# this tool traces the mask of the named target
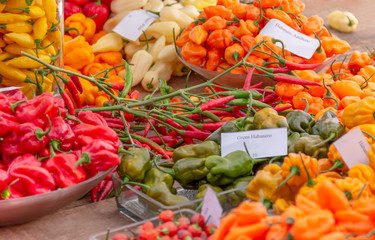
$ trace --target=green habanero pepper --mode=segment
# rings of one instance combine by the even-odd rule
[[[288,148],[296,141],[300,138],[305,136],[309,136],[309,134],[308,133],[304,133],[295,132],[291,133],[288,137]]]
[[[337,114],[329,110],[327,110],[320,119],[318,119],[316,123],[312,128],[310,132],[310,134],[315,135],[321,135],[321,129],[324,122],[325,121],[328,119],[333,118],[337,118]]]
[[[314,134],[319,135],[324,139],[325,139],[325,142],[331,143],[343,135],[345,131],[345,127],[341,124],[337,117],[335,113],[328,110],[324,114],[317,122],[316,127],[314,126],[312,130]]]
[[[165,182],[168,187],[172,193],[176,194],[176,192],[177,192],[175,188],[173,188],[174,181],[173,177],[169,174],[161,172],[161,171],[156,168],[152,168],[147,172],[143,181],[143,183],[149,186],[151,186],[156,183],[159,182]]]
[[[208,157],[205,163],[206,166],[209,171],[207,175],[207,179],[210,184],[217,186],[227,185],[232,183],[236,178],[246,175],[249,175],[252,171],[254,162],[250,155],[243,151],[238,150],[229,154],[224,157],[216,156],[212,156]]]
[[[305,136],[298,139],[292,144],[291,145],[288,150],[289,153],[298,153],[300,152],[315,158],[325,158],[327,157],[328,149],[328,144],[318,135],[308,135],[310,136]]]
[[[220,147],[216,142],[212,141],[205,141],[203,142],[198,144],[194,144],[186,145],[179,147],[173,152],[172,158],[174,162],[176,162],[180,159],[187,158],[202,158],[207,157],[213,155],[220,155]]]
[[[211,188],[215,193],[219,193],[223,191],[223,189],[217,186],[213,186],[209,184],[203,184],[198,188],[198,192],[194,199],[197,199],[204,198],[207,188],[207,187],[211,187]],[[219,202],[223,205],[225,204],[226,196],[224,195],[222,195],[218,197]]]
[[[237,206],[243,201],[246,199],[246,193],[247,187],[249,183],[254,177],[255,176],[247,176],[245,177],[239,178],[237,179],[230,185],[225,189],[225,191],[233,189],[242,188],[242,189],[234,191],[230,193],[227,194],[229,203],[233,206]]]
[[[238,122],[234,121],[230,121],[226,122],[218,129],[209,136],[206,140],[206,141],[208,140],[213,141],[219,144],[221,143],[221,133],[226,132],[238,132],[241,130],[237,127],[236,123]],[[221,153],[217,154],[215,155],[221,155],[219,154]]]
[[[293,131],[293,132],[306,133],[310,132],[312,127],[315,123],[315,121],[312,116],[304,111],[300,110],[293,110],[286,115],[286,118],[288,123],[289,129]]]
[[[244,117],[242,117],[235,120],[235,121],[237,125],[237,127],[240,127],[241,131],[247,131],[255,129],[254,122],[253,124],[254,118],[255,117],[247,117],[244,121]],[[243,122],[243,126],[239,126],[240,122],[241,123]]]
[[[278,115],[277,111],[271,108],[264,108],[256,113],[254,116],[254,127],[257,129],[280,128],[283,127],[288,127],[288,124],[286,118]]]
[[[124,154],[119,165],[117,169],[117,171],[120,177],[123,178],[126,176],[130,178],[130,180],[140,182],[144,179],[146,172],[152,168],[152,164],[150,160],[150,155],[147,149],[145,148],[137,148],[133,147],[128,150],[131,154]]]

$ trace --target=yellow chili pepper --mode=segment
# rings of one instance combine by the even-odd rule
[[[373,169],[375,170],[375,144],[372,144],[370,149],[367,154],[369,159],[370,165],[372,168]]]
[[[34,48],[35,46],[34,40],[31,36],[30,34],[24,33],[16,33],[12,32],[10,33],[4,34],[4,37],[6,37],[10,39],[12,41],[20,45],[21,46],[28,48]]]
[[[4,51],[11,54],[18,55],[22,55],[21,51],[25,52],[34,56],[36,56],[36,51],[30,48],[23,47],[21,46],[16,43],[11,43],[13,44],[9,44],[4,47]],[[39,50],[39,52],[42,51],[44,52],[44,50]]]
[[[33,30],[33,26],[30,24],[26,22],[18,22],[16,23],[2,24],[1,23],[0,28],[5,30],[9,32],[24,33],[28,33],[32,31]]]
[[[359,197],[359,195],[363,198],[367,198],[371,196],[373,196],[368,185],[364,186],[364,182],[363,184],[359,179],[355,178],[347,177],[348,178],[341,179],[337,179],[335,180],[335,184],[346,196],[350,203],[351,202],[352,202]]]
[[[32,27],[33,31],[33,35],[34,39],[40,41],[40,42],[45,38],[48,28],[47,23],[47,19],[46,17],[42,17],[35,21],[35,22]]]
[[[0,75],[6,78],[11,79],[15,82],[13,83],[24,83],[24,80],[25,82],[27,76],[19,69],[11,66],[9,66],[4,62],[0,62]]]
[[[51,46],[51,43],[49,39],[46,38],[42,41],[41,46],[44,47],[48,47],[44,49],[49,55],[56,55],[57,53],[56,49],[53,45],[53,43]],[[38,50],[39,53],[42,50]]]
[[[51,43],[54,42],[53,46],[54,46],[55,49],[60,49],[61,47],[61,43],[62,39],[61,38],[62,36],[60,31],[58,30],[54,31],[53,31],[48,34],[47,38]]]
[[[0,13],[0,24],[7,24],[11,23],[22,22],[30,20],[31,18],[30,16],[18,14],[10,13]]]
[[[80,13],[76,13],[67,18],[64,23],[64,26],[68,28],[77,28],[82,37],[83,36],[85,37],[86,41],[90,42],[92,39],[95,33],[96,29],[96,25],[93,19],[89,18],[87,18],[84,14]],[[67,32],[73,37],[79,36],[78,35],[78,34],[75,30],[71,30]]]
[[[10,53],[6,52],[4,52],[0,54],[0,61],[2,61],[6,59],[14,57],[14,55]]]
[[[345,108],[342,117],[342,121],[345,126],[349,128],[352,128],[359,125],[364,124],[375,124],[375,98],[371,97],[367,97],[362,100],[358,102],[350,104],[350,105]]]
[[[19,8],[26,8],[26,7],[34,5],[35,1],[33,0],[7,0],[6,3],[6,9]]]
[[[71,66],[73,68],[78,70],[82,68],[86,65],[94,61],[95,57],[92,48],[83,36],[79,36],[69,41],[64,44],[64,49],[63,54],[64,64]]]
[[[372,193],[375,193],[375,171],[368,165],[363,164],[359,164],[354,166],[348,171],[348,176],[352,178],[356,178],[360,180],[363,183],[367,183],[369,186]]]
[[[26,56],[21,56],[8,60],[10,61],[5,62],[8,66],[12,66],[16,68],[22,68],[27,69],[40,68],[44,66],[44,65]],[[39,54],[39,59],[47,63],[51,63],[51,57],[47,55],[43,55]]]
[[[56,8],[57,10],[57,5],[55,0],[42,0],[43,9],[44,9],[47,20],[48,25],[49,27],[53,25],[52,24],[56,19],[57,13]]]

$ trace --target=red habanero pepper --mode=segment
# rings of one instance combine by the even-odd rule
[[[2,93],[7,97],[11,104],[13,104],[22,101],[27,101],[27,99],[23,92],[18,89],[14,89],[16,90],[7,91]]]
[[[8,172],[9,178],[8,182],[12,182],[17,179],[19,180],[12,185],[13,189],[25,196],[40,194],[49,192],[55,189],[56,187],[54,179],[50,173],[42,165],[36,158],[36,157],[30,154],[26,154],[17,158],[13,161],[9,167]]]
[[[2,93],[0,93],[0,112],[9,113],[7,114],[12,114],[11,105],[7,97]]]
[[[77,156],[75,154],[67,153],[61,153],[56,155],[52,158],[47,161],[44,167],[51,173],[55,180],[57,187],[62,188],[68,187],[76,184],[85,180],[86,178],[86,173],[81,165],[74,169],[75,165],[78,160]]]
[[[9,133],[11,133],[19,124],[17,121],[16,117],[14,117],[14,116],[0,111],[0,137],[3,137]]]
[[[83,111],[79,113],[78,118],[83,123],[92,125],[96,126],[100,125],[104,126],[108,126],[108,125],[106,121],[102,116],[97,113],[96,113],[89,111]]]
[[[22,197],[23,196],[12,188],[12,185],[18,181],[17,179],[12,182],[9,182],[8,174],[7,171],[3,170],[0,169],[0,200],[2,200],[13,199]]]
[[[92,141],[88,144],[82,148],[81,158],[76,162],[75,167],[79,166],[79,164],[84,163],[84,168],[89,177],[95,176],[99,171],[106,171],[112,167],[120,164],[120,159],[117,153],[118,147],[116,148],[110,143],[106,141],[100,140],[95,140],[97,141]]]
[[[64,121],[64,118],[60,117],[55,117],[57,118],[52,119],[51,123],[52,125],[51,130],[47,135],[48,140],[55,150],[60,151],[69,151],[73,147],[75,139],[75,136],[69,124]]]
[[[28,122],[33,124],[38,127],[45,127],[48,123],[47,114],[51,120],[52,119],[60,114],[64,118],[66,115],[66,111],[64,107],[64,101],[54,96],[51,93],[47,92],[19,105],[15,109],[15,115],[18,121],[19,122],[24,123]]]
[[[87,4],[90,0],[70,0],[68,1],[82,7],[83,6]]]
[[[82,13],[82,8],[80,6],[73,2],[70,2],[64,1],[64,19],[65,19],[72,15],[76,13]]]
[[[115,131],[114,132],[111,128],[104,126],[95,126],[87,124],[80,124],[73,128],[73,131],[76,137],[76,147],[80,148],[88,145],[92,142],[94,142],[99,141],[99,140],[108,142],[117,150],[120,145],[119,139],[118,136]]]
[[[44,135],[47,135],[51,129],[51,125],[49,130],[45,132],[41,129],[37,127],[32,123],[24,123],[17,126],[11,133],[11,134],[3,138],[3,141],[0,141],[0,151],[5,154],[11,156],[15,156],[27,153],[35,154],[43,150],[47,143],[47,137]]]
[[[96,24],[96,32],[98,32],[103,29],[103,26],[106,21],[107,21],[109,14],[109,10],[107,6],[102,4],[101,1],[102,0],[98,0],[95,2],[91,2],[85,5],[83,9],[83,13],[88,17],[92,17]]]

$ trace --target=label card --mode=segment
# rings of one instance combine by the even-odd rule
[[[159,16],[145,10],[139,9],[141,10],[136,10],[131,12],[124,17],[115,27],[113,31],[117,33],[123,37],[132,41],[136,41],[143,33]]]
[[[295,30],[287,25],[281,21],[276,19],[271,19],[261,31],[260,34],[267,36],[270,36],[276,39],[281,40],[284,44],[285,49],[297,55],[305,58],[310,59],[316,50],[319,46],[319,40],[310,37]],[[279,43],[275,44],[280,47],[283,46]]]
[[[13,90],[20,89],[20,87],[3,87],[5,88],[0,88],[0,92],[5,92]]]
[[[363,164],[369,165],[369,161],[367,153],[371,147],[359,127],[357,127],[346,134],[333,143],[339,153],[342,157],[344,161],[349,168],[362,163]]]
[[[223,211],[222,207],[217,197],[215,192],[208,186],[206,190],[203,202],[201,213],[204,217],[207,222],[206,225],[213,224],[219,227],[220,221],[221,216],[223,212]]]
[[[267,129],[247,131],[237,132],[221,133],[221,155],[224,156],[234,151],[239,150],[246,151],[244,144],[245,144],[252,158],[259,158],[288,155],[287,142],[288,135],[287,132],[287,128],[275,128],[273,129]]]

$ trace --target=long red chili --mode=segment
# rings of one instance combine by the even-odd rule
[[[70,80],[68,80],[65,84],[65,85],[71,94],[72,97],[77,107],[77,108],[81,108],[82,106],[79,94],[77,89],[73,82]]]
[[[246,91],[250,90],[251,84],[251,79],[253,78],[253,74],[255,69],[255,67],[252,67],[246,77],[245,82],[243,86],[242,90]]]
[[[272,93],[267,95],[266,95],[262,101],[260,102],[269,103],[278,98],[278,95],[276,93]]]
[[[105,184],[101,191],[99,196],[97,200],[98,201],[104,200],[110,193],[112,191],[113,187],[113,182],[110,180],[102,180],[105,181]]]
[[[75,114],[74,110],[74,106],[72,101],[68,95],[66,94],[68,93],[63,92],[62,91],[61,96],[64,101],[65,105],[67,108],[70,115],[74,115]]]
[[[306,64],[296,63],[289,61],[286,60],[284,64],[287,68],[288,67],[293,70],[309,70],[314,69],[322,65],[322,63],[310,64]]]
[[[112,123],[123,124],[123,121],[122,120],[118,118],[104,117],[104,121],[105,119],[107,123]]]
[[[79,79],[78,76],[74,75],[73,74],[70,78],[75,86],[76,86],[77,90],[82,94],[83,90],[83,88]]]
[[[173,136],[160,136],[160,138],[157,136],[152,136],[147,138],[150,139],[152,141],[153,141],[158,144],[162,144],[162,141],[159,139],[162,138],[162,140],[166,143],[172,142],[176,140],[177,140],[177,138]]]
[[[213,108],[218,107],[224,104],[225,104],[233,99],[234,99],[235,96],[226,96],[228,97],[224,97],[216,99],[211,100],[203,104],[192,112],[193,113],[197,113],[212,109]]]
[[[292,107],[287,105],[285,106],[278,107],[272,108],[278,112],[281,112],[287,110],[291,108]]]
[[[302,79],[295,78],[287,76],[277,75],[270,75],[273,77],[270,77],[276,81],[284,82],[293,84],[306,85],[316,86],[320,86],[322,85],[317,82],[309,81]]]
[[[176,132],[183,137],[197,139],[204,141],[210,134],[211,136],[211,133],[204,132],[200,131],[201,132],[195,131],[190,131],[186,130],[184,131],[180,130]]]
[[[108,127],[116,129],[124,129],[124,125],[123,124],[119,124],[110,122],[107,122],[108,126]]]
[[[166,153],[166,152],[160,145],[149,139],[142,136],[141,136],[134,134],[130,134],[132,138],[137,140],[141,142],[142,143],[146,144],[152,148],[154,150],[163,155],[167,154]]]
[[[285,68],[269,68],[272,70],[269,72],[276,73],[288,73],[292,71],[292,69],[288,67],[283,67]]]
[[[260,82],[258,83],[251,86],[250,85],[250,89],[255,89],[260,87],[263,83],[264,82]]]
[[[216,122],[214,123],[210,123],[194,124],[196,125],[192,127],[194,127],[206,130],[213,131],[214,131],[221,127],[225,122]],[[190,126],[192,125],[187,125]]]
[[[246,114],[240,111],[236,111],[238,112],[233,112],[232,115],[233,117],[238,118],[245,117],[246,115]]]
[[[229,116],[230,114],[231,113],[226,111],[220,110],[210,110],[208,111],[216,115],[217,116]],[[199,120],[201,119],[201,115],[199,114],[192,114],[187,117],[190,119],[195,120]],[[203,115],[202,117],[204,117]]]

